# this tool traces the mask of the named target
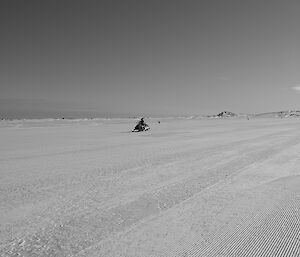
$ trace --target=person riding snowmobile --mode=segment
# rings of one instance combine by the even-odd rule
[[[138,131],[144,131],[149,129],[149,126],[144,122],[144,118],[141,118],[141,119],[137,124],[135,127],[135,130],[134,128],[133,132]]]
[[[140,118],[142,119],[138,122],[137,127],[139,131],[142,131],[144,126],[145,126],[144,118]]]

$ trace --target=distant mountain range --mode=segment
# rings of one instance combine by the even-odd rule
[[[222,117],[220,118],[229,117],[237,117],[238,115],[234,113],[228,111],[224,111],[222,112],[218,114],[217,113],[217,117]]]
[[[204,119],[211,118],[215,119],[230,118],[243,118],[247,119],[254,118],[280,118],[299,117],[300,119],[300,110],[287,110],[285,111],[269,112],[253,114],[238,113],[234,113],[229,111],[223,111],[217,114],[211,115],[203,115],[181,116],[143,116],[147,118],[155,119],[162,118],[160,119],[168,118],[173,119],[171,118],[190,119]],[[127,117],[113,117],[99,118],[101,117],[78,118],[68,117],[54,118],[26,119],[11,119],[1,118],[0,116],[0,121],[11,120],[61,120],[59,119],[65,120],[63,119],[70,120],[78,120],[76,121],[85,120],[89,120],[94,119],[96,120],[101,119],[99,120],[106,119],[115,119],[113,118],[122,119],[136,119],[139,117],[133,116],[129,116]]]
[[[296,117],[300,117],[300,111],[298,110],[286,110],[288,111],[282,111],[274,112],[262,113],[250,115],[253,117],[260,118],[279,118]]]
[[[300,111],[298,110],[288,110],[284,111],[270,112],[254,114],[235,113],[228,111],[223,111],[218,114],[214,115],[205,115],[193,116],[187,117],[190,119],[212,118],[259,118],[281,118],[296,117],[300,117]]]

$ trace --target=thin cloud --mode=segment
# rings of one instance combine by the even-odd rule
[[[299,92],[300,92],[300,85],[298,85],[291,88],[295,90]]]

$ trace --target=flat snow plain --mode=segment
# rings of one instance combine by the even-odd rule
[[[100,256],[107,257],[192,256],[300,256],[300,119],[216,119],[208,120],[162,119],[160,125],[156,119],[146,120],[152,130],[141,133],[129,133],[135,124],[134,120],[125,119],[103,120],[56,120],[2,121],[0,127],[0,256]]]

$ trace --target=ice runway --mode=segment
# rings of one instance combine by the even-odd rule
[[[201,120],[163,119],[160,124],[155,119],[145,120],[151,127],[150,131],[139,133],[130,133],[135,124],[133,120],[120,119],[106,120],[80,120],[4,121],[0,122],[0,256],[122,256],[126,257],[155,256],[300,256],[300,119],[205,119]]]

